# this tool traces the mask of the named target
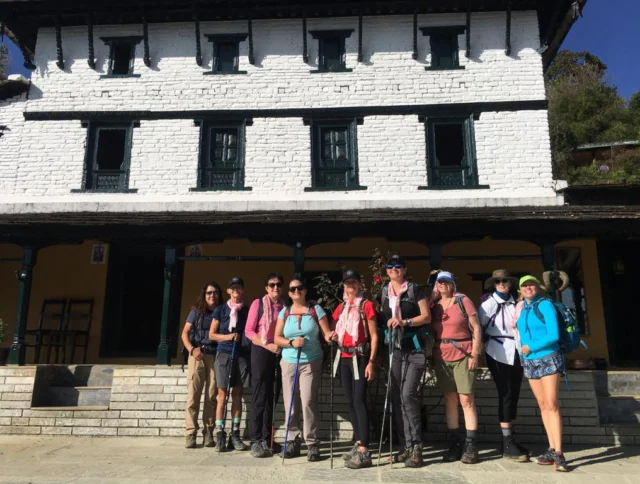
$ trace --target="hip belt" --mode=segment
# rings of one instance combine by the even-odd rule
[[[504,341],[501,341],[506,339],[515,340],[515,337],[511,336],[500,336],[488,335],[487,338],[487,340],[494,340],[498,343],[502,345],[504,345]]]
[[[471,356],[471,354],[460,346],[459,342],[466,342],[474,340],[470,336],[469,338],[455,339],[446,339],[436,340],[437,343],[440,343],[451,344],[457,349],[463,353],[467,356]]]
[[[335,377],[337,372],[338,367],[342,356],[342,352],[350,354],[353,366],[354,374],[354,379],[359,381],[359,373],[358,362],[357,357],[358,353],[365,355],[370,353],[370,343],[359,344],[357,347],[344,347],[338,346],[338,350],[334,359],[333,366],[332,376]]]

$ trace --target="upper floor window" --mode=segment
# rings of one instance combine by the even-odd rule
[[[311,126],[312,166],[312,186],[304,191],[323,190],[342,190],[367,189],[359,185],[359,179],[357,157],[356,126],[357,120],[348,120],[308,121]]]
[[[244,151],[245,123],[239,123],[231,124],[206,121],[201,123],[202,137],[199,168],[198,187],[192,191],[205,190],[251,190],[244,186]]]
[[[348,30],[315,30],[310,32],[313,38],[318,40],[318,70],[313,72],[351,72],[352,69],[346,69],[346,39],[350,37],[354,30],[350,29]]]
[[[109,47],[109,59],[107,75],[102,77],[113,77],[117,76],[140,77],[134,73],[134,66],[136,45],[142,41],[143,36],[131,36],[129,37],[103,37],[102,39]]]
[[[428,119],[427,124],[427,133],[429,162],[428,166],[429,188],[449,189],[464,188],[479,188],[478,183],[475,156],[475,147],[473,123],[473,117],[467,118],[454,118]]]
[[[86,145],[84,190],[99,191],[112,191],[119,192],[128,190],[129,174],[133,128],[139,125],[136,121],[126,123],[88,123],[88,137]]]
[[[451,27],[423,27],[421,30],[425,36],[429,36],[431,55],[431,65],[425,68],[428,70],[441,70],[464,69],[459,62],[459,47],[458,36],[465,33],[465,26],[453,26]]]
[[[248,34],[216,34],[214,35],[206,35],[207,39],[213,43],[213,51],[212,70],[204,74],[246,74],[246,71],[239,71],[239,44],[247,39]]]

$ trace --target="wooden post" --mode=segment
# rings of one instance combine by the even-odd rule
[[[304,272],[305,255],[305,251],[304,246],[302,242],[296,242],[293,247],[294,271],[293,273],[302,275]]]
[[[549,279],[549,287],[547,293],[548,298],[555,302],[557,300],[558,278],[558,272],[556,271],[555,256],[555,243],[551,242],[547,242],[540,244],[542,251],[542,259],[544,271],[551,271]]]
[[[8,359],[8,364],[17,365],[25,365],[26,348],[24,342],[24,338],[27,326],[32,282],[33,270],[37,260],[37,247],[23,247],[21,259],[22,263],[22,268],[15,272],[19,282],[19,290],[17,306],[16,321],[13,341]]]
[[[174,247],[167,246],[165,250],[164,290],[163,294],[162,317],[161,321],[160,342],[157,353],[157,365],[170,365],[169,347],[167,339],[167,334],[171,309],[172,287],[175,277],[177,249]]]

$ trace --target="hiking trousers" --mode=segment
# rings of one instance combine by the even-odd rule
[[[369,422],[367,406],[367,381],[365,377],[365,370],[369,360],[369,355],[357,357],[359,374],[359,379],[355,381],[355,378],[352,358],[341,358],[339,367],[340,377],[343,389],[349,405],[350,415],[350,419],[352,426],[355,440],[360,442],[363,447],[369,447]]]
[[[253,345],[251,351],[251,386],[252,392],[251,409],[249,413],[248,419],[250,438],[252,442],[263,440],[270,444],[271,436],[272,419],[273,407],[273,401],[276,384],[275,372],[277,367],[277,355],[262,347]]]
[[[299,367],[298,380],[296,384],[294,402],[290,419],[288,440],[291,441],[301,434],[300,429],[300,417],[302,412],[303,422],[303,429],[302,436],[307,445],[317,445],[319,442],[317,438],[317,427],[320,420],[320,416],[317,407],[318,391],[321,379],[322,365],[322,359],[308,363],[300,363]],[[289,410],[293,387],[296,364],[285,362],[283,358],[281,362],[283,389],[283,396],[285,411],[285,425]]]
[[[426,357],[423,351],[410,351],[394,349],[392,360],[392,385],[393,411],[397,427],[397,433],[402,449],[411,445],[422,444],[422,429],[420,401],[420,390],[421,382],[426,366]]]
[[[523,368],[520,361],[519,355],[515,354],[514,365],[505,364],[495,360],[490,356],[486,354],[486,361],[498,392],[499,405],[498,410],[499,422],[504,423],[509,423],[516,419],[517,415],[517,410],[523,376]]]
[[[187,396],[185,416],[185,435],[187,436],[197,432],[199,428],[198,419],[200,408],[201,397],[204,389],[203,422],[203,431],[208,430],[213,431],[215,423],[216,387],[214,368],[214,355],[203,354],[200,362],[190,355],[188,359],[187,382]]]

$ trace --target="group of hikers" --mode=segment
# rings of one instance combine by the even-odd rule
[[[299,456],[304,441],[309,462],[320,460],[318,429],[319,420],[318,399],[325,345],[337,353],[331,362],[332,378],[338,375],[348,402],[355,443],[342,457],[347,468],[358,469],[372,466],[369,436],[369,412],[367,406],[367,386],[375,376],[382,340],[389,349],[387,392],[384,415],[390,414],[390,425],[396,425],[397,449],[388,459],[414,469],[423,465],[420,390],[428,358],[432,356],[437,383],[444,395],[449,447],[442,459],[446,462],[478,463],[478,416],[474,395],[479,356],[485,348],[486,362],[498,392],[498,419],[503,438],[503,457],[519,462],[528,462],[531,452],[517,441],[513,430],[523,375],[528,379],[539,407],[550,447],[534,461],[541,465],[554,465],[559,472],[568,470],[562,451],[562,423],[558,399],[560,380],[565,370],[561,337],[561,319],[553,302],[543,296],[543,285],[531,274],[516,280],[506,269],[495,270],[484,286],[488,293],[477,309],[469,298],[458,291],[451,272],[437,271],[431,295],[407,278],[407,266],[404,257],[395,254],[387,260],[386,269],[389,281],[377,296],[381,315],[372,301],[364,297],[359,272],[351,269],[343,271],[343,302],[329,315],[321,306],[307,300],[307,287],[301,276],[293,276],[286,289],[290,305],[284,304],[284,277],[274,272],[265,277],[265,295],[246,306],[244,299],[244,281],[234,276],[227,284],[228,301],[224,302],[221,287],[214,282],[206,283],[188,317],[181,337],[188,356],[188,392],[186,414],[186,448],[195,448],[201,397],[204,390],[203,428],[204,446],[249,451],[240,434],[243,389],[249,382],[252,391],[248,419],[251,455],[260,459],[281,452],[284,459]],[[274,442],[274,415],[281,381],[287,431],[283,447]],[[228,441],[224,423],[230,398],[232,421]],[[459,405],[463,410],[465,429],[459,428]]]

